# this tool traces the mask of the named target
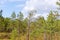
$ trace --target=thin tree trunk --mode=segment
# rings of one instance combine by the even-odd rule
[[[45,31],[44,34],[44,40],[47,40],[47,35]]]
[[[50,39],[48,40],[52,40],[52,33],[50,33]]]
[[[30,19],[28,22],[27,33],[27,39],[25,40],[29,40],[30,32]]]

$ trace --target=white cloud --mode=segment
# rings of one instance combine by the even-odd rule
[[[56,8],[56,4],[57,0],[29,0],[27,1],[26,2],[26,3],[23,9],[22,8],[22,12],[27,13],[29,11],[27,10],[32,10],[37,9],[35,10],[42,11],[44,13],[44,12],[47,13],[48,13],[48,11],[52,9],[55,10]],[[44,14],[43,15],[46,16]]]
[[[41,14],[35,14],[34,18],[35,16],[35,18],[41,16],[42,16],[46,19],[48,15],[48,13],[45,13]]]
[[[51,7],[52,6],[56,6],[56,4],[55,4],[57,0],[28,0],[30,1],[26,1],[26,4],[24,8],[26,11],[26,7],[29,11],[29,7],[30,9],[33,8],[39,8],[37,9],[42,8],[48,9],[49,5]]]

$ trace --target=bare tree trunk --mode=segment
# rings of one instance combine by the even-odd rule
[[[36,11],[37,10],[33,10],[29,12],[28,21],[27,33],[27,39],[25,40],[29,40],[30,32],[30,24],[32,20],[32,18],[34,14]]]
[[[50,33],[50,39],[48,40],[52,40],[52,33]]]
[[[55,31],[55,40],[59,40],[58,35],[57,31],[56,33]]]
[[[30,32],[30,19],[28,22],[27,33],[27,39],[25,40],[29,40]]]
[[[44,34],[44,40],[47,40],[47,35],[45,31]]]
[[[27,33],[27,39],[25,40],[29,40],[29,29],[26,30],[28,30]]]

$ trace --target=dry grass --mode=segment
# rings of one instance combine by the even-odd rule
[[[44,35],[42,34],[36,37],[30,37],[30,40],[44,40]],[[52,40],[60,40],[60,34],[58,33],[54,33],[56,34],[52,35]],[[0,36],[1,37],[2,37],[2,39],[0,38],[2,40],[9,40],[8,36],[6,37],[8,38],[5,37],[4,39],[3,36],[4,36],[9,35],[11,34],[9,33],[0,33]],[[26,40],[26,35],[22,35],[24,36],[17,37],[16,40],[18,40],[20,37],[20,40]],[[50,36],[51,38],[50,34],[47,34],[47,40],[50,40]]]

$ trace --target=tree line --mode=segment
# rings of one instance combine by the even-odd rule
[[[58,33],[60,33],[60,14],[57,11],[50,11],[49,15],[48,16],[47,19],[44,19],[44,17],[43,16],[39,16],[39,17],[35,18],[35,21],[33,16],[35,15],[32,12],[30,12],[29,16],[27,17],[27,18],[24,19],[24,17],[23,17],[23,13],[20,12],[18,17],[16,18],[16,15],[15,12],[12,13],[11,18],[5,18],[1,15],[2,14],[2,10],[0,11],[0,32],[7,32],[7,33],[12,33],[14,35],[16,31],[16,34],[18,34],[18,35],[24,35],[24,34],[27,34],[27,32],[29,32],[29,34],[28,35],[32,36],[32,37],[36,37],[40,35],[40,33],[44,33],[45,36],[46,36],[46,33],[50,33],[51,36],[54,33],[58,32]],[[28,18],[28,17],[30,17]],[[29,37],[29,36],[28,36]]]

